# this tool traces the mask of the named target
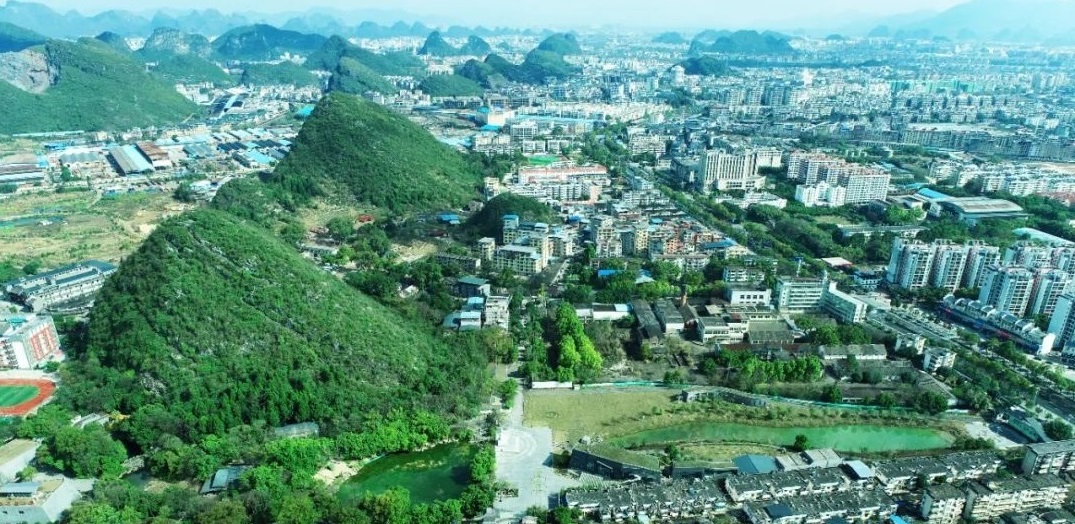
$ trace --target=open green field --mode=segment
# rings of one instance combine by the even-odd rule
[[[948,448],[954,440],[954,436],[939,430],[926,428],[861,425],[810,427],[778,427],[716,422],[693,422],[640,432],[610,440],[611,444],[629,448],[673,442],[745,442],[787,447],[792,445],[799,434],[805,435],[812,446],[819,448],[831,448],[837,451],[869,453],[909,451],[922,451]]]
[[[562,160],[562,158],[558,156],[554,155],[539,155],[537,156],[532,156],[527,158],[527,162],[532,166],[537,166],[542,167],[547,166],[556,162]]]
[[[0,408],[11,407],[27,401],[35,397],[38,393],[38,388],[34,386],[0,386]]]
[[[648,389],[633,390],[527,391],[524,406],[524,420],[527,425],[551,427],[557,445],[571,444],[584,436],[601,437],[611,444],[625,447],[660,448],[663,444],[675,442],[692,449],[690,455],[700,459],[719,460],[747,452],[769,452],[791,445],[798,434],[805,434],[814,447],[831,447],[842,451],[867,453],[918,451],[948,448],[960,433],[959,427],[912,414],[775,405],[768,408],[754,408],[724,403],[681,403],[673,400],[674,390]]]
[[[822,215],[813,218],[818,223],[822,224],[841,225],[852,225],[852,222],[843,217],[830,215]]]
[[[168,217],[182,212],[187,206],[174,201],[170,194],[142,192],[103,198],[92,192],[42,193],[13,196],[0,200],[0,260],[8,261],[18,267],[35,259],[47,268],[87,259],[118,261],[134,250],[156,225]]]
[[[408,491],[413,502],[427,504],[458,497],[466,488],[470,480],[470,465],[477,451],[477,447],[466,445],[443,445],[425,451],[390,455],[377,459],[363,467],[356,475],[341,486],[337,497],[346,502],[356,501],[369,494],[380,494],[392,488],[403,488]]]

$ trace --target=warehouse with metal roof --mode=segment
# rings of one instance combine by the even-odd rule
[[[134,145],[125,145],[110,150],[109,154],[121,174],[126,175],[147,173],[155,170],[150,163]]]

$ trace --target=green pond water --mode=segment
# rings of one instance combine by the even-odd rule
[[[789,446],[794,442],[796,435],[803,434],[809,439],[810,446],[816,448],[831,448],[838,451],[859,452],[916,451],[946,448],[955,440],[950,434],[935,429],[859,425],[799,428],[793,427],[775,427],[726,423],[693,422],[646,431],[611,440],[614,444],[629,447],[658,444],[664,442],[680,441],[697,442],[704,441],[745,442],[784,446]]]
[[[469,467],[477,451],[475,446],[456,444],[439,446],[422,452],[391,455],[375,460],[364,467],[341,487],[339,493],[340,499],[346,501],[359,499],[367,494],[378,494],[397,487],[408,489],[412,502],[425,504],[458,497],[466,489],[469,479]]]

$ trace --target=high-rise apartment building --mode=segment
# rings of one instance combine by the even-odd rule
[[[978,301],[992,306],[999,310],[1023,318],[1029,306],[1035,279],[1032,271],[1024,267],[1014,266],[1002,266],[994,265],[986,268]]]
[[[1049,316],[1053,314],[1060,297],[1072,287],[1073,276],[1069,273],[1056,269],[1041,269],[1035,275],[1035,280],[1027,316],[1045,315]]]
[[[966,245],[939,243],[935,245],[935,251],[930,279],[930,286],[945,289],[952,292],[961,286],[968,258],[970,247]]]
[[[985,268],[995,264],[999,263],[1001,255],[1000,248],[983,244],[979,241],[973,241],[968,244],[969,248],[968,256],[962,286],[968,288],[980,288]]]
[[[918,241],[910,241],[900,238],[894,240],[887,272],[887,281],[894,286],[906,289],[918,289],[929,286],[935,254],[935,246]]]

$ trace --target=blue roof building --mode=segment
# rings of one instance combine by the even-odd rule
[[[773,457],[762,455],[743,455],[732,460],[740,474],[749,474],[751,475],[772,473],[778,469],[775,459]]]

